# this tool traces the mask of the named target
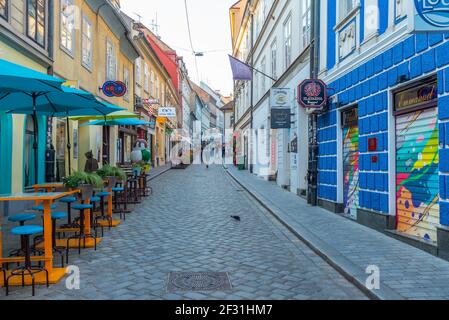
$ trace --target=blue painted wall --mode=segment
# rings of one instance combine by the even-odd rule
[[[389,193],[396,190],[389,190],[388,175],[388,152],[389,148],[388,123],[388,101],[391,94],[391,88],[397,86],[399,76],[405,76],[411,80],[424,75],[437,74],[439,93],[440,165],[440,208],[441,224],[449,226],[449,53],[449,34],[422,34],[410,36],[404,41],[395,45],[358,67],[351,70],[329,85],[335,92],[342,107],[358,102],[359,112],[360,185],[360,207],[383,213],[389,213]],[[319,198],[334,202],[337,202],[337,130],[341,130],[341,125],[337,123],[337,104],[332,104],[327,112],[319,117],[318,121],[319,131],[318,135],[319,145]],[[368,152],[368,139],[373,137],[378,139],[379,149],[375,152]],[[371,162],[372,156],[378,156],[378,163]]]
[[[333,68],[336,62],[336,35],[334,31],[334,27],[336,24],[336,0],[328,0],[328,18],[327,35],[328,39],[327,40],[327,69],[329,70]]]

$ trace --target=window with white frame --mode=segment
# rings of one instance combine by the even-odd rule
[[[292,21],[291,14],[287,19],[283,26],[284,40],[284,68],[286,69],[291,65],[292,59]]]
[[[82,29],[82,64],[89,69],[93,68],[92,67],[93,57],[93,48],[92,44],[93,42],[92,35],[93,37],[92,29],[92,25],[91,23],[86,16],[83,16]]]
[[[379,17],[378,0],[365,0],[364,18],[365,20],[364,26],[364,30],[365,38],[367,38],[372,35],[376,33],[377,33],[379,26]]]
[[[303,0],[301,1],[302,5],[302,31],[303,43],[303,47],[307,47],[310,43],[311,35],[311,0]]]
[[[254,89],[254,95],[253,97],[256,101],[258,96],[259,90],[259,77],[260,75],[257,71],[253,76],[254,82],[253,91]]]
[[[355,9],[357,4],[357,0],[339,0],[339,16],[340,20],[342,20],[346,17]]]
[[[151,70],[150,73],[150,94],[154,99],[155,97],[155,75],[153,70]]]
[[[260,74],[261,78],[261,95],[263,96],[265,94],[266,90],[266,76],[265,78],[266,70],[266,59],[264,56],[261,62],[261,72],[264,73],[264,74]]]
[[[9,11],[8,13],[9,0],[0,0],[0,16],[6,19],[8,19],[8,17]]]
[[[115,47],[111,41],[107,40],[106,45],[106,80],[111,81],[112,81],[116,80],[117,76],[117,59],[116,54]]]
[[[271,52],[271,73],[272,77],[276,79],[277,77],[277,39],[276,39],[272,42],[270,50]]]
[[[67,51],[71,54],[73,54],[74,40],[75,11],[74,0],[61,0],[60,3],[60,43],[61,47]]]
[[[159,87],[159,79],[156,75],[155,88],[155,97],[157,100],[158,98],[161,104],[162,102],[162,100],[160,96]]]
[[[407,16],[407,12],[406,1],[404,0],[394,0],[395,2],[395,19],[396,21],[401,20]]]
[[[145,61],[144,64],[144,89],[148,94],[149,92],[149,72],[148,65]]]
[[[125,101],[129,101],[129,98],[130,78],[129,70],[125,65],[123,71],[123,76],[124,82],[126,86],[126,92],[124,96]]]
[[[138,86],[141,86],[141,59],[139,56],[135,61],[135,81]]]

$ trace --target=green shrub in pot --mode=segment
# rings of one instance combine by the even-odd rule
[[[115,167],[108,165],[104,165],[102,168],[97,171],[97,173],[101,178],[105,179],[109,177],[115,177],[119,180],[124,180],[126,179],[126,175],[124,171],[121,168]]]
[[[70,176],[63,178],[63,183],[65,187],[75,189],[80,187],[84,185],[89,185],[95,188],[102,188],[104,184],[102,178],[98,175],[94,173],[76,172]]]

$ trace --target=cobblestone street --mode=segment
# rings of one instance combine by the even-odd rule
[[[237,185],[226,173],[222,167],[217,166],[207,169],[201,166],[192,166],[185,170],[170,170],[150,182],[155,193],[135,209],[119,227],[107,232],[97,252],[87,248],[79,257],[76,250],[71,251],[71,264],[80,267],[81,290],[67,290],[64,281],[47,289],[42,286],[37,288],[35,299],[276,299],[367,299],[361,292],[301,242]],[[227,272],[231,283],[231,289],[221,291],[197,292],[167,290],[167,282],[170,272]],[[25,289],[13,287],[8,298],[2,292],[1,299],[32,299],[30,287]],[[231,218],[240,215],[241,221]]]

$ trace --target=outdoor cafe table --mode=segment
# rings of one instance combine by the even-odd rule
[[[63,183],[46,183],[42,184],[39,184],[33,185],[33,188],[35,192],[36,193],[40,192],[38,191],[45,188],[46,192],[53,192],[55,189],[64,187]]]
[[[65,268],[53,268],[53,256],[52,233],[51,204],[57,200],[65,197],[79,193],[78,189],[73,191],[65,192],[30,193],[18,193],[14,194],[0,195],[0,202],[29,201],[38,201],[43,203],[44,209],[43,215],[44,219],[44,256],[42,260],[41,257],[37,257],[37,261],[44,261],[45,267],[49,274],[49,282],[54,284],[60,281],[65,276]],[[45,283],[45,277],[36,277],[36,283],[40,284]],[[3,263],[9,260],[7,258],[3,258],[0,245],[0,256]]]
[[[33,185],[33,188],[35,193],[39,193],[39,191],[43,189],[47,192],[52,192],[56,189],[64,187],[63,183],[42,183],[44,184],[39,184]],[[39,201],[36,201],[35,205],[39,205]]]

